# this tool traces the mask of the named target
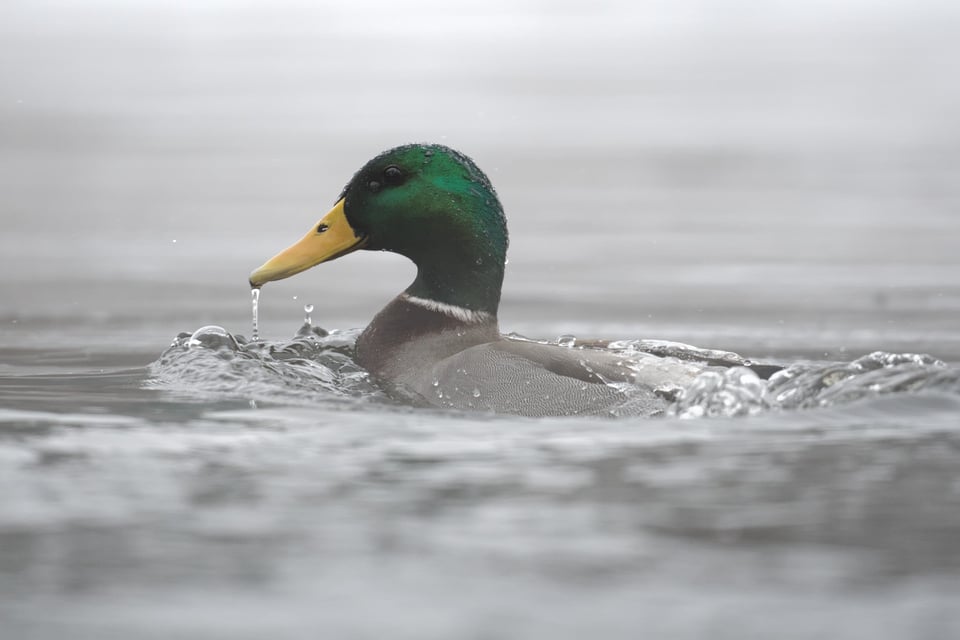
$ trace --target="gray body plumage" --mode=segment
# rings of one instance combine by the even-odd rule
[[[529,416],[596,415],[654,415],[666,408],[668,391],[692,379],[702,368],[643,354],[628,359],[595,349],[578,349],[501,337],[494,318],[486,322],[469,322],[419,306],[400,296],[380,312],[357,341],[358,362],[399,394],[423,404],[439,407]]]

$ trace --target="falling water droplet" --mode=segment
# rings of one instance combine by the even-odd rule
[[[259,330],[258,313],[260,293],[260,288],[256,287],[251,289],[252,303],[252,341],[257,341],[260,339]]]
[[[576,340],[575,336],[567,334],[564,334],[557,337],[556,343],[560,346],[568,348],[572,348],[575,344]]]
[[[304,309],[305,315],[304,324],[312,327],[312,321],[311,314],[314,309],[314,305],[309,303],[304,305]]]

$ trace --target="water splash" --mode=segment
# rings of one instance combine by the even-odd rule
[[[666,413],[683,418],[694,418],[706,416],[735,416],[752,415],[763,412],[831,407],[881,395],[927,391],[939,391],[960,394],[960,371],[926,354],[892,353],[878,351],[848,363],[795,363],[773,374],[768,381],[764,381],[751,369],[744,367],[706,370],[684,389]]]
[[[258,314],[259,309],[260,287],[255,287],[251,289],[252,319],[252,340],[256,341],[260,340]]]
[[[644,339],[646,340],[627,340],[613,341],[606,344],[607,349],[629,356],[638,353],[646,353],[662,357],[675,358],[679,360],[699,362],[710,365],[719,366],[752,366],[752,362],[733,352],[727,351],[702,348],[682,343],[670,341]]]
[[[767,406],[784,409],[823,407],[849,402],[865,397],[884,394],[932,389],[951,391],[960,389],[960,371],[949,367],[943,362],[927,354],[891,353],[878,351],[848,363],[835,363],[826,365],[794,364],[771,377],[765,395]]]
[[[696,378],[693,383],[678,393],[676,401],[667,409],[667,414],[683,418],[688,418],[753,415],[768,408],[764,401],[765,384],[754,372],[744,367],[735,367],[731,369],[706,371]]]
[[[556,342],[557,345],[567,348],[573,348],[576,344],[576,336],[568,334],[564,334],[557,337]]]
[[[236,350],[240,348],[237,339],[222,327],[215,325],[209,325],[196,330],[185,342],[186,348],[203,348],[216,350],[225,347],[229,349]]]
[[[757,364],[733,352],[700,348],[675,342],[640,340],[598,343],[561,334],[555,342],[533,341],[517,336],[505,336],[514,340],[579,349],[583,354],[581,366],[601,383],[614,388],[624,396],[623,407],[610,410],[611,416],[627,416],[632,402],[649,402],[651,392],[666,403],[665,415],[686,418],[747,416],[772,411],[786,411],[835,406],[885,394],[939,391],[960,395],[960,370],[925,354],[876,352],[847,363],[800,362],[785,367]],[[291,341],[268,343],[255,339],[248,342],[215,324],[179,336],[151,367],[151,386],[203,397],[239,395],[258,402],[311,403],[347,398],[410,401],[397,390],[382,390],[354,360],[354,349],[359,330],[328,332],[312,324],[312,305],[306,304],[304,324]],[[588,354],[594,350],[619,356],[616,364],[629,374],[610,379],[593,370]],[[441,406],[453,406],[444,380],[435,379],[432,391]],[[479,387],[466,387],[467,407],[486,394]]]
[[[247,342],[240,336],[231,334],[222,327],[211,325],[191,333],[181,333],[149,368],[151,376],[147,386],[205,400],[239,398],[260,403],[314,404],[360,397],[377,402],[385,400],[386,396],[370,379],[369,374],[354,362],[354,345],[359,331],[327,332],[315,327],[307,334],[299,334],[287,342]]]

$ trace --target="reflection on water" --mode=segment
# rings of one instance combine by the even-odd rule
[[[4,638],[300,638],[583,638],[960,637],[960,444],[955,364],[959,361],[960,161],[957,3],[938,0],[812,3],[614,1],[595,3],[315,3],[15,2],[5,3],[0,29],[0,458],[0,615]],[[676,414],[729,413],[730,391],[791,407],[736,418],[644,420],[520,419],[413,409],[393,403],[350,360],[357,328],[412,279],[413,268],[389,255],[363,253],[276,284],[261,308],[264,341],[248,351],[230,343],[250,326],[246,274],[328,208],[352,172],[380,150],[417,140],[447,143],[468,153],[490,175],[505,205],[513,235],[500,326],[529,336],[634,339],[646,350],[676,340],[790,366],[780,378],[762,384],[738,370],[701,379],[675,407]],[[299,325],[305,299],[316,304],[311,320],[343,331],[279,342]],[[226,328],[193,336],[199,345],[169,352],[148,372],[177,331],[210,325]],[[896,361],[874,352],[933,355]]]

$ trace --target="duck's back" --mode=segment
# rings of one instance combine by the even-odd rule
[[[501,340],[475,346],[435,364],[426,375],[412,376],[408,383],[431,404],[460,409],[470,409],[533,417],[576,415],[651,415],[661,412],[667,403],[652,387],[638,386],[626,381],[629,374],[626,370],[615,372],[613,362],[594,362],[595,353],[585,354],[550,345],[514,343],[508,340]],[[599,368],[615,377],[608,378],[599,373]]]

